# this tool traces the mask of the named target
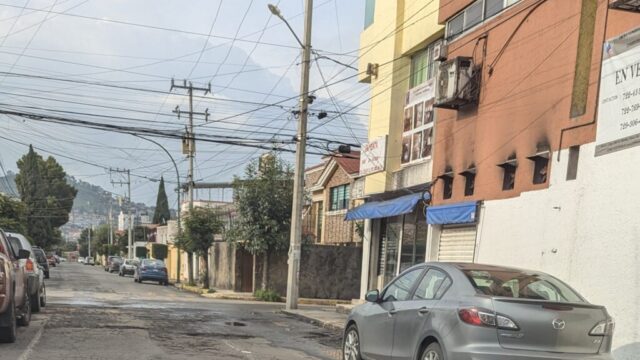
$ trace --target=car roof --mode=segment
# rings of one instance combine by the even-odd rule
[[[429,266],[437,266],[441,267],[446,270],[447,269],[451,270],[456,269],[462,271],[472,270],[481,271],[507,271],[522,272],[539,273],[538,271],[534,271],[520,268],[507,266],[486,264],[478,263],[454,262],[427,262],[426,265]]]

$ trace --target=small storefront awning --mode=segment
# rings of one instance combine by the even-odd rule
[[[428,207],[426,211],[427,224],[459,224],[474,223],[476,219],[477,203],[475,202],[463,202],[465,203],[460,203],[445,205]]]
[[[348,211],[345,217],[347,221],[367,219],[373,219],[390,217],[410,213],[413,211],[416,205],[424,196],[424,200],[429,200],[430,196],[428,192],[423,193],[416,193],[399,197],[391,200],[383,201],[377,201],[369,202],[354,208]]]

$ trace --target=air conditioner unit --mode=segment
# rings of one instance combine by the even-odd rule
[[[479,84],[476,74],[472,57],[456,57],[441,64],[437,76],[437,82],[434,107],[457,109],[465,105],[477,102]]]

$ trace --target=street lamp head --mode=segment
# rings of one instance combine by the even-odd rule
[[[272,4],[268,4],[268,7],[271,13],[276,16],[280,17],[282,16],[280,10],[277,6]]]

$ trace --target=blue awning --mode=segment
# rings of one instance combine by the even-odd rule
[[[413,211],[416,205],[423,197],[423,193],[416,193],[414,194],[406,195],[391,200],[383,201],[377,201],[369,202],[354,208],[348,211],[344,219],[350,221],[352,220],[373,219],[390,217],[409,213]],[[428,192],[424,193],[425,200],[428,200],[430,196]]]
[[[455,224],[474,223],[476,219],[477,202],[465,202],[463,203],[459,203],[447,205],[436,206],[428,207],[426,211],[427,224]]]

